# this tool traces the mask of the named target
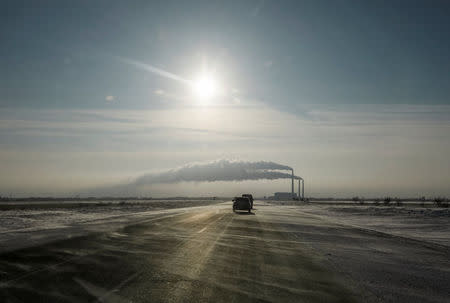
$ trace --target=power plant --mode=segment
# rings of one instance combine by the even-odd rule
[[[270,199],[279,200],[287,200],[296,199],[303,200],[305,199],[304,192],[304,180],[302,177],[296,176],[294,175],[294,171],[291,167],[291,192],[276,192],[275,191],[274,196],[269,197]],[[297,179],[298,181],[298,193],[296,194],[294,190],[294,180]]]

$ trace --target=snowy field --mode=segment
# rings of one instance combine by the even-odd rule
[[[56,201],[44,202],[14,202],[3,203],[0,207],[0,252],[4,252],[41,244],[52,241],[80,236],[93,232],[110,231],[127,225],[141,222],[155,216],[168,215],[183,212],[192,207],[202,207],[223,202],[223,200],[214,200],[164,200],[130,201],[123,202],[117,201],[73,202]],[[361,205],[351,202],[315,203],[268,201],[268,203],[291,209],[294,214],[298,209],[313,216],[322,217],[339,224],[363,229],[372,232],[378,232],[393,236],[414,239],[427,243],[450,247],[450,208],[439,208],[431,204],[423,206],[416,204],[404,204],[403,206]]]
[[[272,201],[268,203],[281,205],[285,207],[292,207],[294,212],[299,206],[302,211],[314,216],[323,217],[336,223],[362,229],[369,231],[378,232],[394,236],[428,242],[434,244],[450,247],[450,208],[437,207],[432,203],[422,204],[414,202],[410,203],[405,203],[401,206],[396,206],[393,204],[389,206],[368,204],[362,205],[351,201],[335,202],[315,202],[303,204],[298,202],[290,202]]]
[[[301,302],[308,293],[318,302],[351,302],[354,296],[360,302],[448,302],[450,226],[450,213],[448,208],[440,208],[430,203],[424,206],[405,203],[400,206],[351,203],[325,203],[289,201],[256,201],[252,212],[232,213],[232,201],[208,200],[153,200],[120,202],[95,201],[90,204],[31,202],[27,205],[0,205],[0,242],[2,254],[0,265],[0,297],[11,298],[14,303],[18,297],[23,301],[65,301],[76,302],[101,301],[112,293],[111,301],[155,302],[172,301],[185,297],[199,298],[207,294],[213,302],[250,301],[278,301]]]
[[[186,200],[157,200],[97,201],[50,201],[28,202],[3,202],[0,206],[0,253],[42,244],[49,242],[83,235],[93,232],[110,231],[130,224],[134,224],[157,215],[179,212],[192,207],[204,207],[222,202],[221,200],[206,199],[198,200],[188,199]]]

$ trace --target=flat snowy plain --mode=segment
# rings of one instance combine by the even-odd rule
[[[179,212],[194,207],[208,206],[224,201],[218,200],[172,200],[128,200],[123,202],[106,200],[102,201],[82,201],[78,202],[68,201],[11,202],[3,203],[0,207],[0,253],[40,245],[50,242],[84,235],[94,232],[106,232],[118,229],[130,224],[135,224],[150,217],[175,212]]]
[[[304,202],[256,201],[253,212],[232,213],[232,201],[194,200],[153,200],[147,201],[76,203],[43,202],[0,206],[0,247],[2,254],[0,265],[0,296],[12,302],[21,301],[84,302],[88,301],[141,302],[281,302],[448,302],[450,274],[450,213],[448,208],[439,208],[430,203],[425,205],[405,203],[401,206],[361,205],[350,201],[302,203]]]
[[[313,215],[326,218],[327,220],[371,231],[433,243],[450,247],[450,208],[446,208],[436,207],[433,203],[428,203],[422,206],[418,203],[405,203],[401,206],[393,206],[375,205],[369,202],[365,205],[360,205],[351,202],[339,203],[339,202],[334,205],[330,203],[311,203],[300,206],[302,211]]]
[[[9,202],[2,204],[0,210],[0,253],[4,252],[43,244],[49,242],[84,235],[91,232],[98,232],[114,230],[130,224],[135,224],[153,215],[182,211],[191,207],[202,207],[223,202],[223,200],[190,200],[130,200],[122,202],[118,201],[84,201],[79,202],[67,201]],[[268,201],[268,203],[292,210],[301,209],[302,212],[327,219],[339,224],[343,224],[373,232],[379,232],[394,236],[403,237],[450,247],[450,208],[440,208],[430,203],[423,205],[416,203],[405,203],[401,206],[387,206],[370,203],[363,205],[350,201],[330,202],[317,202],[307,203],[288,201]]]

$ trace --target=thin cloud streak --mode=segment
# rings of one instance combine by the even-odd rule
[[[125,63],[136,67],[143,70],[151,72],[158,75],[169,79],[178,81],[185,84],[190,85],[192,84],[192,81],[186,79],[180,76],[164,70],[148,64],[138,61],[131,59],[118,56],[115,57],[120,61]]]

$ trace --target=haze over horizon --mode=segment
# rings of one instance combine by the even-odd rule
[[[0,22],[0,164],[0,196],[69,195],[91,188],[128,182],[146,174],[160,172],[195,163],[208,163],[222,159],[247,162],[270,161],[293,167],[297,175],[305,179],[307,196],[449,196],[450,164],[450,38],[450,4],[446,1],[380,1],[370,3],[358,1],[168,1],[158,3],[147,1],[46,1],[30,2],[3,1]],[[259,197],[290,189],[290,181],[281,179],[255,181],[179,182],[152,185],[133,193],[152,196],[227,196],[250,191]]]

